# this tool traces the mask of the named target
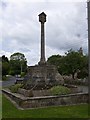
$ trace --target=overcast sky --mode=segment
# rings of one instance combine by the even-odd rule
[[[1,8],[0,13],[0,28],[2,28],[2,33],[0,41],[2,44],[0,47],[0,56],[4,55],[8,57],[9,58],[11,54],[15,53],[16,52],[20,52],[24,54],[27,60],[29,66],[30,65],[34,65],[38,63],[40,59],[40,24],[38,16],[41,12],[45,12],[47,15],[47,20],[45,24],[45,34],[46,54],[46,59],[52,55],[56,54],[65,55],[63,54],[72,48],[73,50],[77,50],[81,47],[83,48],[84,54],[87,54],[88,49],[87,30],[87,20],[86,1],[84,0],[79,0],[78,2],[70,1],[72,0],[67,0],[67,2],[64,0],[63,2],[59,0],[42,0],[42,2],[39,0],[1,0],[0,4]]]

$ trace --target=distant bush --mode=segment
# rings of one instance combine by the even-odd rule
[[[10,79],[11,75],[6,75],[2,76],[2,81],[6,81]]]
[[[21,75],[21,77],[24,77],[25,76],[25,72],[22,72]]]
[[[3,76],[2,77],[2,81],[7,81],[9,78],[10,77],[5,75]]]
[[[50,89],[49,90],[52,95],[63,95],[71,93],[71,90],[69,88],[62,86],[55,86]]]
[[[18,90],[18,89],[23,87],[23,84],[16,84],[9,87],[9,89],[10,89],[12,93],[16,93]]]
[[[7,79],[7,77],[6,76],[2,76],[2,81],[6,81]]]

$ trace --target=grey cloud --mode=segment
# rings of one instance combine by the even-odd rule
[[[78,49],[81,45],[82,46],[83,40],[83,36],[84,38],[86,35],[86,42],[87,40],[86,31],[87,27],[86,20],[85,22],[86,17],[85,10],[84,8],[83,12],[82,14],[82,9],[83,7],[85,8],[85,3],[84,6],[82,5],[84,4],[77,3],[79,4],[75,4],[74,8],[71,7],[72,12],[67,12],[67,8],[65,14],[63,13],[64,14],[59,13],[61,14],[57,13],[60,15],[55,16],[54,20],[49,22],[52,25],[49,25],[53,27],[49,27],[49,29],[47,31],[47,45],[51,46],[58,49],[64,49],[62,50],[66,49],[66,50],[70,48]],[[81,37],[79,38],[78,39],[77,34],[80,34]],[[65,17],[66,12],[67,14]],[[83,47],[87,47],[85,46],[83,46]],[[67,7],[68,9],[68,4]],[[63,8],[64,10],[64,5]]]
[[[40,58],[40,24],[38,18],[38,14],[43,11],[47,14],[47,21],[45,24],[45,38],[46,46],[48,50],[48,53],[46,53],[46,57],[47,57],[53,54],[65,54],[63,53],[71,48],[72,48],[76,50],[80,47],[82,46],[84,50],[85,54],[87,51],[87,35],[86,28],[87,30],[86,13],[86,7],[85,3],[73,3],[75,2],[69,3],[61,3],[49,2],[47,1],[43,3],[37,2],[39,3],[35,3],[29,2],[28,4],[23,2],[19,3],[18,2],[12,3],[9,1],[6,7],[3,11],[3,30],[2,28],[3,34],[3,42],[2,40],[3,46],[2,50],[9,52],[19,51],[24,52],[28,60],[28,64],[32,64],[37,63]],[[0,20],[1,22],[1,18]]]

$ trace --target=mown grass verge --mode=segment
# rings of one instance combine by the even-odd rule
[[[2,99],[2,114],[3,118],[88,118],[88,104],[75,105],[69,106],[63,106],[53,107],[41,108],[26,110],[20,110],[15,107],[3,94]]]

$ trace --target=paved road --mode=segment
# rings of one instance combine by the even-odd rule
[[[13,85],[15,83],[16,79],[15,77],[11,77],[8,81],[0,81],[0,95],[2,93],[1,90],[2,87],[7,87]]]
[[[0,88],[2,85],[2,81],[0,81]]]
[[[2,84],[0,84],[1,85],[3,86],[1,87],[6,87],[14,84],[16,80],[16,78],[15,77],[11,77],[8,81],[2,81]]]

